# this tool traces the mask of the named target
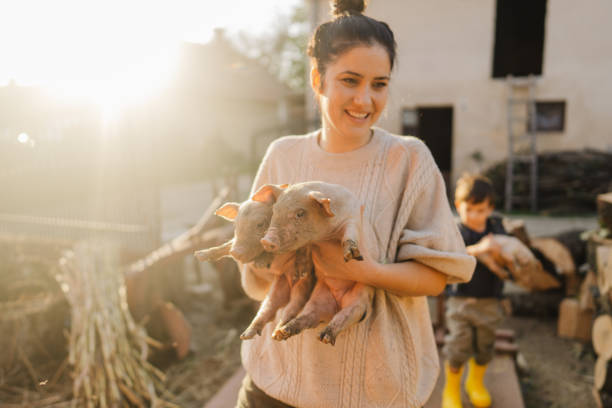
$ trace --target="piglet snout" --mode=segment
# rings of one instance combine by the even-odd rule
[[[278,249],[278,245],[266,237],[265,237],[260,240],[261,244],[266,251],[269,252],[274,252]]]

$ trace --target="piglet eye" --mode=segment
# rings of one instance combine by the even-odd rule
[[[297,211],[296,216],[298,218],[302,218],[305,214],[305,210],[303,209],[301,209]]]

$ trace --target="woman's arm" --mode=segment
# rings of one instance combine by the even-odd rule
[[[396,263],[381,264],[371,259],[368,254],[362,253],[364,257],[363,261],[352,260],[348,262],[344,262],[342,249],[337,241],[324,241],[313,246],[313,262],[317,270],[323,275],[330,278],[351,280],[363,283],[378,288],[383,289],[400,296],[435,296],[441,293],[446,285],[447,279],[445,274],[430,267],[416,261],[408,261]]]

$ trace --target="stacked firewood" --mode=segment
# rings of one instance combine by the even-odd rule
[[[612,153],[588,149],[579,151],[547,152],[538,155],[538,186],[537,201],[539,210],[554,213],[570,213],[595,211],[596,196],[612,190]],[[506,172],[506,162],[502,161],[485,170],[485,175],[490,178],[496,188],[497,208],[503,208],[504,191]],[[516,194],[529,196],[530,186],[529,178],[525,178],[515,182],[514,190]],[[524,163],[517,163],[516,173],[529,175],[528,165]],[[525,204],[524,210],[529,210],[528,204]]]
[[[582,310],[592,310],[596,316],[592,326],[592,341],[594,349],[598,357],[594,369],[594,385],[593,394],[599,407],[612,406],[612,368],[611,364],[612,356],[612,193],[608,193],[597,196],[597,204],[600,228],[589,233],[587,245],[587,258],[589,269],[580,292],[579,305]]]

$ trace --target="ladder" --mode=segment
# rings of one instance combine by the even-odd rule
[[[532,75],[525,77],[507,77],[508,96],[507,103],[508,133],[508,156],[506,169],[505,190],[505,211],[512,211],[514,204],[528,204],[532,212],[537,211],[538,160],[536,142],[536,107],[535,96],[536,78]],[[518,191],[516,184],[521,182],[529,184],[528,194]],[[527,168],[527,172],[518,172]]]

